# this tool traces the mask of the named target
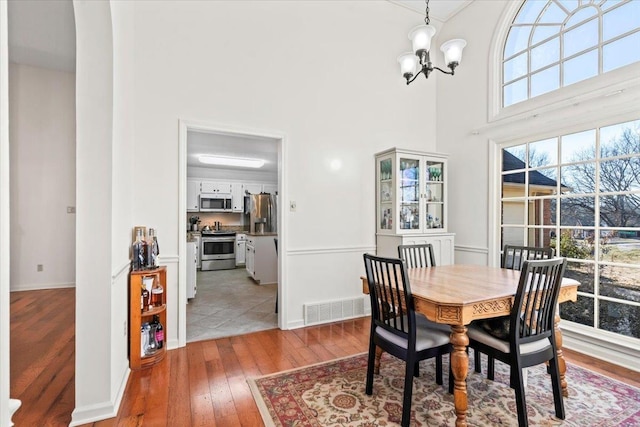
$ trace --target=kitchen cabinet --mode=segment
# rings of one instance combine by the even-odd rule
[[[197,256],[196,241],[187,242],[186,270],[187,296],[188,299],[194,298],[196,294],[197,290],[197,277],[196,273],[197,269]]]
[[[142,355],[142,328],[145,323],[151,323],[157,314],[158,318],[164,329],[162,334],[167,337],[167,321],[166,304],[167,298],[166,269],[165,265],[155,269],[134,271],[130,272],[129,289],[129,354],[130,368],[134,370],[149,367],[159,362],[165,357],[167,347],[165,339],[161,348],[156,350],[153,354],[146,355]],[[147,311],[141,310],[143,278],[153,278],[155,282],[163,287],[162,302],[160,306],[153,306]]]
[[[258,183],[244,183],[243,186],[243,194],[248,194],[246,193],[253,194],[260,194],[262,191],[263,185]]]
[[[263,184],[263,187],[262,192],[272,194],[277,194],[278,185],[276,184]]]
[[[435,251],[437,265],[444,265],[453,263],[454,234],[447,231],[448,222],[447,218],[448,204],[447,194],[448,188],[448,165],[447,155],[393,148],[376,154],[376,230],[377,254],[381,256],[390,256],[397,257],[397,245],[415,242],[432,243]]]
[[[231,194],[231,183],[227,182],[201,181],[201,193],[216,193]]]
[[[199,200],[201,180],[197,180],[187,179],[187,212],[199,212]]]
[[[244,213],[244,200],[243,183],[232,183],[231,186],[232,208],[232,212],[239,213]]]
[[[195,243],[196,249],[195,247],[196,253],[196,267],[197,269],[201,269],[201,235],[199,234],[194,234],[193,237],[195,239]]]
[[[246,234],[242,234],[238,233],[240,234],[236,234],[236,266],[245,265],[246,261]]]
[[[247,235],[246,240],[246,269],[249,275],[259,284],[268,284],[277,283],[278,279],[277,256],[274,240],[277,236],[277,234],[260,236],[254,235]]]

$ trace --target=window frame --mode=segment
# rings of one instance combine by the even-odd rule
[[[640,94],[640,62],[630,64],[566,86],[562,86],[557,89],[506,107],[502,107],[503,85],[503,58],[505,44],[513,21],[525,0],[519,1],[507,2],[499,21],[491,43],[491,57],[489,73],[488,98],[488,128],[507,122],[524,119],[543,112],[550,112],[564,109],[569,106],[582,105],[596,103],[602,98],[624,91],[631,98]],[[629,104],[628,109],[634,108]]]

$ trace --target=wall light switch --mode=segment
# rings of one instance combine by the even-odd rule
[[[76,213],[76,209],[75,206],[68,206],[67,209],[67,213],[71,214],[75,214]]]
[[[37,270],[38,272],[42,272],[43,270],[43,264],[37,264]]]
[[[295,212],[297,207],[296,202],[294,201],[290,201],[290,210],[291,212]]]

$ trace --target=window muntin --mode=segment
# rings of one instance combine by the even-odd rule
[[[578,302],[561,304],[561,318],[599,329],[640,339],[633,329],[640,325],[640,283],[637,279],[640,275],[640,120],[636,120],[507,147],[501,149],[502,179],[501,219],[501,245],[554,246],[557,255],[569,258],[565,277],[576,278],[580,283]]]
[[[523,4],[512,24],[506,40],[503,55],[502,106],[507,107],[535,97],[633,63],[640,62],[640,12],[640,1],[628,0],[605,1],[599,0],[564,1],[560,0],[527,0]]]

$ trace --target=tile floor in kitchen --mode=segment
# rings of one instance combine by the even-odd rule
[[[265,285],[258,285],[249,277],[244,267],[231,270],[205,271],[197,271],[197,293],[195,298],[189,300],[187,307],[187,342],[191,342],[237,335],[262,330],[277,328],[277,315],[275,311],[275,304],[277,288],[277,284]]]

